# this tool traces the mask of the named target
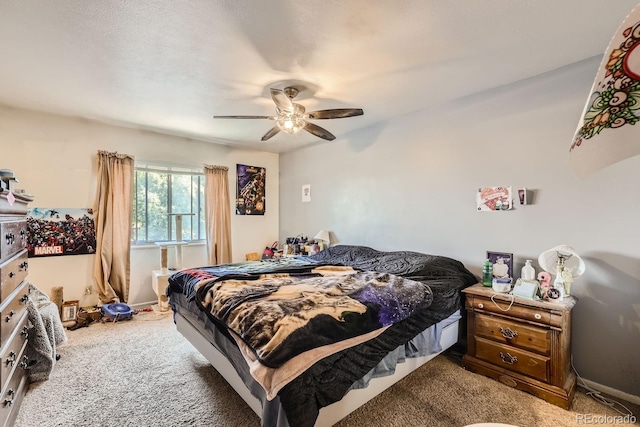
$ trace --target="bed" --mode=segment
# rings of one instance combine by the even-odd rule
[[[478,282],[478,278],[455,259],[406,251],[382,252],[368,247],[343,245],[329,248],[313,256],[252,261],[182,270],[170,276],[167,292],[177,328],[212,364],[260,418],[263,426],[273,427],[302,426],[330,426],[457,342],[462,303],[461,289]]]

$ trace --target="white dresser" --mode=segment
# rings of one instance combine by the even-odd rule
[[[27,205],[32,199],[21,195],[16,195],[14,200],[7,190],[0,192],[0,362],[0,426],[11,426],[17,416],[21,402],[28,385],[28,360],[25,354],[29,332],[29,325],[27,313],[28,284],[25,280],[28,272],[27,243],[27,223],[26,219]]]

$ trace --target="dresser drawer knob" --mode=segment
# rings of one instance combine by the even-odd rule
[[[10,277],[8,278],[12,278],[16,275],[15,274],[14,272],[10,272],[8,276]]]
[[[4,405],[5,407],[10,406],[12,406],[13,402],[14,399],[12,398],[10,399],[5,399],[4,401]],[[13,395],[14,393],[12,389],[11,389],[7,392],[9,395]]]
[[[507,327],[508,328],[504,329],[501,327],[500,326],[500,331],[503,336],[504,337],[508,339],[512,339],[519,335],[517,331],[514,331]]]
[[[29,331],[29,329],[25,326],[21,332],[20,334],[25,338],[23,339],[28,339]]]
[[[29,262],[25,261],[23,262],[19,265],[20,269],[25,270],[23,271],[28,271],[28,263]]]
[[[20,368],[24,369],[25,370],[29,369],[29,360],[28,356],[23,356],[23,361],[19,363]]]
[[[479,303],[478,306],[478,308],[482,309],[484,308],[484,304],[483,303]]]
[[[537,313],[535,315],[534,313],[534,318],[538,320],[540,320],[542,318],[541,314]]]
[[[6,322],[10,322],[11,321],[13,317],[16,313],[14,310],[11,310],[7,316],[6,316],[5,320]]]
[[[15,241],[15,235],[12,233],[8,233],[5,235],[6,243],[10,245],[14,243]]]
[[[26,304],[28,300],[28,294],[24,294],[20,299],[19,301],[24,304]]]
[[[516,356],[512,356],[508,353],[504,354],[501,352],[500,353],[500,357],[504,363],[509,364],[513,364],[517,362],[518,360]]]
[[[6,360],[6,365],[9,366],[14,366],[16,359],[17,354],[13,351],[12,350]]]

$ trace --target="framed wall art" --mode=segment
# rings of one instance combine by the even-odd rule
[[[96,253],[96,234],[92,208],[35,208],[28,209],[27,218],[27,227],[28,231],[27,240],[28,258],[37,257],[91,254]]]
[[[237,164],[236,210],[236,215],[264,215],[266,211],[266,168],[241,164]]]
[[[61,315],[61,319],[63,322],[70,321],[76,321],[79,307],[79,300],[70,300],[63,302],[62,306]]]
[[[497,252],[487,251],[486,255],[486,259],[489,259],[493,266],[493,278],[513,278],[513,254],[511,253]]]

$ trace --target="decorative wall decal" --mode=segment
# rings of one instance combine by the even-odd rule
[[[640,120],[639,106],[640,102],[640,6],[636,6],[627,16],[614,34],[604,54],[569,150],[569,164],[578,176],[585,177],[603,168],[622,160],[640,154],[639,134],[640,130],[637,125]]]

